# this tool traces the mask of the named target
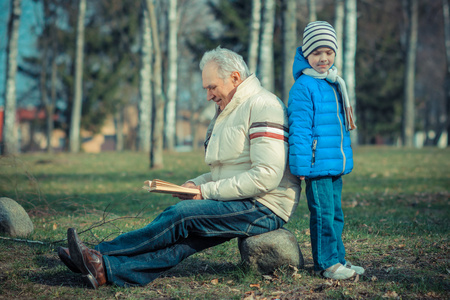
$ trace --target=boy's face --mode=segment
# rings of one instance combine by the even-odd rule
[[[327,47],[322,47],[312,51],[307,58],[308,61],[312,68],[321,74],[326,72],[331,68],[334,63],[335,57],[335,51]]]

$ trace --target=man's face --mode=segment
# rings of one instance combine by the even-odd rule
[[[331,68],[334,63],[335,57],[335,52],[331,49],[327,47],[322,47],[313,51],[307,58],[308,62],[312,66],[314,70],[321,74],[326,72]]]
[[[235,77],[237,75],[233,72],[230,76],[224,79],[220,78],[217,70],[218,68],[215,62],[209,62],[204,66],[202,73],[202,77],[203,87],[207,92],[207,99],[208,101],[212,100],[217,104],[222,111],[231,100],[236,90],[237,85],[239,85],[240,81],[239,73],[236,72],[238,76],[238,84]]]

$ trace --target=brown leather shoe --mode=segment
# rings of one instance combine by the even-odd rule
[[[95,250],[87,248],[84,244],[79,238],[74,228],[68,228],[68,241],[70,256],[72,260],[77,267],[81,271],[83,278],[88,285],[95,289],[102,285],[106,283],[106,275],[102,257],[101,253]]]
[[[70,257],[69,250],[68,248],[60,247],[58,247],[57,252],[58,255],[60,259],[72,272],[77,273],[81,273],[81,272],[77,266],[75,264]]]

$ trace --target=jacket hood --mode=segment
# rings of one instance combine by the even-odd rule
[[[297,80],[300,75],[301,75],[303,70],[311,67],[308,61],[307,60],[304,56],[302,51],[302,47],[298,47],[296,53],[294,60],[293,67],[293,72],[294,80]]]

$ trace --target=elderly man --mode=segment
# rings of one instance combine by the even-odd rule
[[[229,50],[218,47],[205,53],[200,63],[203,85],[207,92],[207,100],[217,103],[217,112],[209,127],[205,145],[205,161],[210,167],[210,172],[188,181],[182,186],[197,188],[201,192],[190,200],[178,195],[183,201],[169,207],[144,228],[123,234],[111,241],[101,243],[93,249],[87,248],[79,238],[74,227],[68,230],[68,249],[60,247],[58,253],[62,261],[73,271],[81,273],[87,284],[94,288],[109,282],[121,286],[144,285],[154,280],[163,272],[176,265],[189,256],[204,249],[220,244],[236,237],[246,237],[260,234],[280,228],[288,221],[298,202],[300,188],[298,179],[291,175],[287,167],[288,147],[288,126],[285,106],[277,97],[263,88],[255,75],[251,74],[241,56]]]

